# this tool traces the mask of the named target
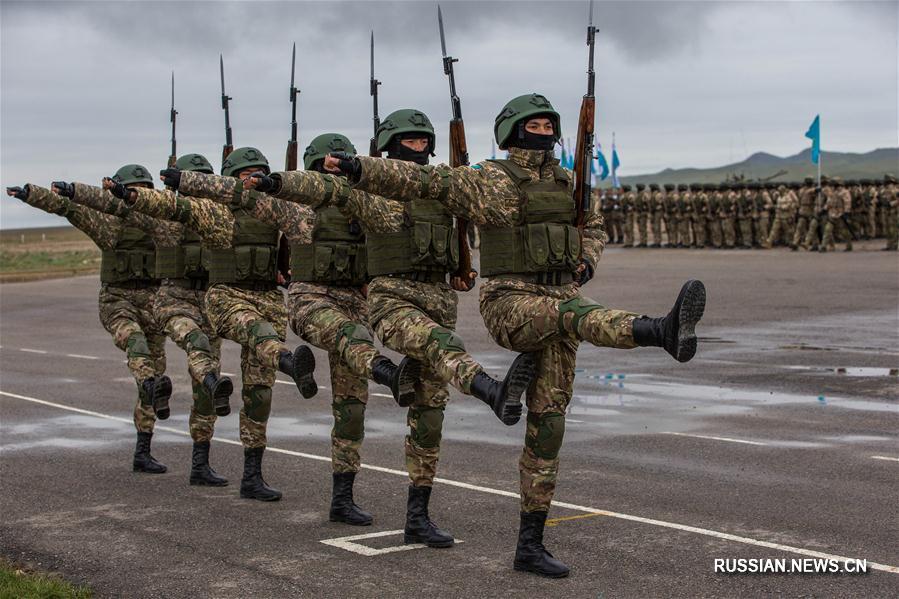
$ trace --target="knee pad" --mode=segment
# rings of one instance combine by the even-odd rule
[[[563,440],[565,425],[565,418],[564,414],[553,412],[545,413],[529,413],[527,417],[528,424],[525,442],[527,447],[539,458],[553,460],[557,458]]]
[[[254,347],[267,340],[275,340],[280,341],[280,338],[270,323],[266,321],[258,320],[252,323],[248,328],[250,340],[250,344]]]
[[[359,441],[363,439],[364,435],[364,424],[365,404],[354,398],[350,398],[343,401],[332,403],[332,407],[335,418],[334,429],[334,433],[336,437],[353,441]]]
[[[146,336],[141,332],[135,332],[129,336],[126,342],[126,354],[128,358],[143,357],[148,358],[152,357],[150,351]]]
[[[343,338],[346,338],[349,345],[365,344],[373,346],[374,342],[370,332],[365,326],[357,323],[347,323],[340,328],[337,337],[337,342],[338,346]]]
[[[186,336],[187,348],[187,352],[198,351],[207,354],[211,354],[211,346],[207,335],[200,329],[195,329]]]
[[[561,334],[572,333],[577,333],[581,319],[592,311],[604,308],[599,304],[595,303],[588,299],[578,296],[559,305],[558,328]],[[565,326],[566,314],[572,314],[571,318],[570,329]]]
[[[192,387],[194,407],[195,411],[202,416],[212,416],[215,414],[211,396],[203,384],[192,380]]]
[[[448,351],[464,352],[465,348],[463,340],[453,331],[443,327],[436,327],[429,333],[429,342],[436,342],[438,346],[441,350]]]
[[[410,435],[415,444],[423,448],[433,448],[439,446],[442,435],[442,426],[444,418],[444,413],[442,408],[429,407],[412,407],[409,412],[410,425],[412,429]]]
[[[271,409],[272,393],[272,388],[259,385],[243,386],[242,394],[244,405],[244,410],[247,416],[252,420],[258,422],[266,422],[269,417]]]

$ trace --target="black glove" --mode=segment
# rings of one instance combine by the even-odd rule
[[[111,194],[120,199],[127,201],[131,199],[132,191],[124,185],[116,181],[111,189],[109,190]]]
[[[162,177],[163,181],[166,186],[176,190],[179,189],[182,171],[176,168],[168,168],[160,171],[160,176]]]
[[[351,180],[358,180],[361,175],[361,164],[355,155],[349,154],[345,152],[333,152],[328,155],[335,158],[336,158],[340,161],[339,165],[339,169],[341,173]]]
[[[255,190],[264,193],[276,192],[280,190],[280,178],[276,179],[262,171],[257,171],[248,176],[256,181]]]
[[[6,190],[8,195],[15,197],[20,200],[27,200],[29,194],[29,190],[27,184],[24,188],[19,186],[7,187]]]
[[[583,286],[593,278],[594,274],[594,269],[588,260],[582,258],[581,263],[585,268],[578,275],[578,285]]]
[[[62,181],[54,181],[51,185],[52,189],[56,194],[72,199],[75,194],[75,189],[73,184],[68,182]]]

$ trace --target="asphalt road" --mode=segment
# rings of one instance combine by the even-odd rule
[[[219,421],[211,462],[233,484],[214,489],[187,486],[191,442],[185,432],[190,390],[183,353],[169,342],[169,372],[176,384],[172,418],[158,427],[153,454],[170,467],[165,476],[132,474],[134,386],[122,357],[96,319],[97,277],[2,285],[0,298],[0,555],[91,585],[99,597],[353,597],[374,596],[685,597],[784,596],[894,597],[899,595],[899,268],[897,254],[864,250],[823,255],[782,251],[609,250],[586,293],[603,304],[656,315],[667,310],[684,278],[700,278],[707,284],[708,302],[698,354],[688,365],[677,364],[657,348],[620,351],[583,346],[561,459],[561,476],[546,538],[549,549],[572,567],[570,578],[548,581],[511,570],[517,531],[517,462],[524,426],[503,427],[475,401],[455,395],[447,411],[441,460],[431,508],[433,519],[463,542],[451,549],[389,550],[401,546],[406,487],[402,447],[405,414],[376,386],[369,403],[362,471],[357,480],[356,501],[376,515],[372,528],[328,523],[330,400],[324,354],[318,351],[320,394],[304,402],[290,383],[276,384],[264,469],[269,483],[285,492],[283,501],[269,505],[237,497],[243,454],[237,442],[236,413]],[[713,572],[714,559],[816,557],[868,559],[868,574],[726,574]],[[498,375],[512,356],[492,344],[479,319],[476,292],[461,296],[459,331],[472,353]],[[226,343],[224,371],[238,372],[238,348]],[[354,542],[341,537],[385,533]]]

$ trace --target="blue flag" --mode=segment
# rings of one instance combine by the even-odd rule
[[[563,168],[568,168],[568,157],[565,145],[563,140],[561,143],[561,149],[560,166]]]
[[[612,164],[612,183],[613,187],[618,188],[620,187],[620,183],[617,174],[617,170],[620,166],[620,161],[613,141]]]
[[[808,130],[805,134],[805,137],[812,140],[811,157],[812,164],[818,164],[820,157],[820,115],[816,115]]]
[[[609,167],[605,157],[601,149],[601,144],[597,143],[597,160],[600,171],[599,176],[600,180],[604,180],[608,177],[609,173]]]

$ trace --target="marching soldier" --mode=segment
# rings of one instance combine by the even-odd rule
[[[883,187],[879,195],[883,209],[884,235],[887,240],[887,244],[884,249],[886,251],[897,251],[897,243],[899,243],[899,187],[897,187],[897,178],[892,175],[885,175],[883,181]]]
[[[737,212],[736,216],[739,229],[740,243],[740,249],[752,249],[752,215],[754,202],[748,185],[743,182],[737,183]]]
[[[696,183],[691,186],[693,190],[692,223],[692,230],[694,243],[697,248],[704,249],[707,243],[707,226],[709,206],[708,200],[708,196],[705,190],[705,185]]]
[[[636,198],[629,184],[624,184],[621,189],[622,194],[620,203],[622,212],[623,230],[623,248],[632,248],[634,245],[634,235],[636,203]]]
[[[650,206],[653,241],[652,248],[662,248],[662,225],[664,217],[665,208],[664,195],[658,184],[652,183],[649,188],[651,192],[651,201]]]
[[[775,207],[775,219],[769,236],[764,246],[767,249],[771,249],[775,245],[782,242],[795,250],[793,232],[795,216],[798,209],[798,200],[793,192],[787,188],[783,183],[777,187],[778,194]]]
[[[637,183],[636,188],[637,192],[636,196],[635,207],[639,242],[637,248],[646,248],[648,244],[647,239],[647,225],[649,220],[651,207],[651,193],[646,187],[645,183]]]
[[[676,193],[674,184],[664,184],[664,189],[662,213],[662,221],[665,228],[667,244],[664,246],[670,248],[676,248],[678,243],[677,238]]]
[[[852,240],[853,234],[847,222],[851,215],[852,203],[851,195],[844,185],[843,181],[838,178],[833,178],[831,187],[826,195],[825,209],[827,214],[827,219],[821,244],[821,251],[835,251],[835,236],[846,242],[845,251],[853,251]]]
[[[722,196],[718,185],[712,183],[704,185],[708,198],[708,215],[707,219],[708,225],[708,236],[714,249],[721,249],[722,245],[722,232],[721,219],[720,215],[721,211]]]
[[[719,217],[721,224],[723,240],[723,247],[726,249],[734,249],[736,240],[735,224],[736,204],[736,195],[731,189],[731,184],[727,183],[723,183],[719,185],[720,194]]]
[[[678,239],[678,248],[691,248],[690,228],[692,219],[692,195],[686,184],[681,184],[677,186],[678,192],[675,205],[676,207]]]

